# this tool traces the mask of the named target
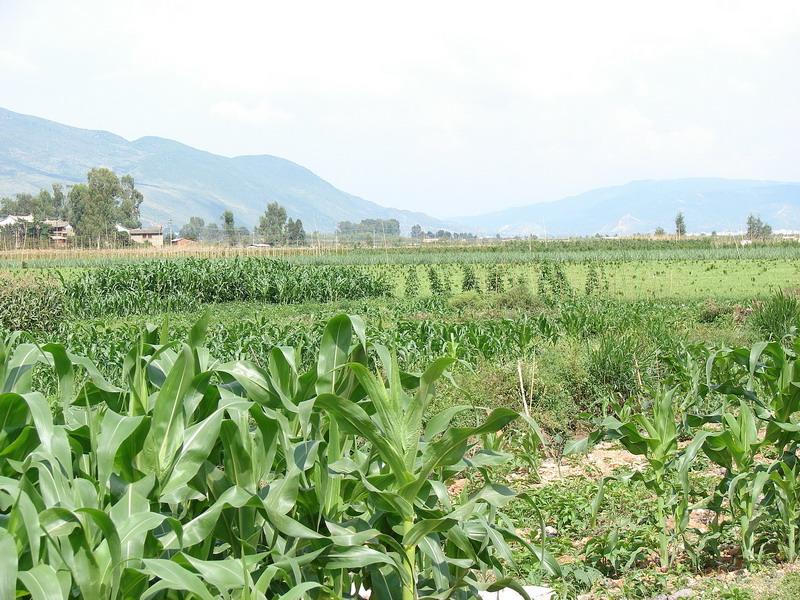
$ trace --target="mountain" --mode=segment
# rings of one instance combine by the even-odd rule
[[[100,166],[110,167],[119,175],[131,174],[144,197],[142,220],[146,223],[166,223],[170,218],[177,228],[192,216],[200,216],[208,222],[218,222],[223,210],[233,210],[238,223],[253,227],[269,202],[276,201],[286,208],[289,217],[302,219],[306,230],[333,231],[340,220],[359,221],[366,218],[397,219],[406,233],[416,222],[431,230],[447,226],[443,222],[424,214],[385,207],[339,190],[304,167],[282,158],[267,155],[226,157],[199,150],[172,140],[148,136],[131,142],[110,132],[81,129],[0,108],[0,197],[23,192],[35,193],[53,183],[73,184],[84,181],[89,169]]]
[[[624,185],[597,189],[556,201],[539,203],[480,215],[454,219],[473,230],[486,234],[554,236],[647,233],[661,226],[667,231],[674,230],[674,219],[678,211],[684,212],[688,232],[739,231],[744,229],[747,216],[752,213],[759,216],[776,230],[800,230],[800,183],[710,178],[693,178],[689,179],[635,181]]]

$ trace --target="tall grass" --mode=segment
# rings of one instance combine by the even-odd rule
[[[796,335],[800,326],[800,299],[795,295],[789,294],[781,290],[771,296],[757,305],[751,318],[756,329],[764,338],[779,341]]]

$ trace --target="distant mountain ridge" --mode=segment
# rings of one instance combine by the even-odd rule
[[[166,223],[170,218],[177,228],[192,216],[200,216],[208,222],[218,222],[223,210],[233,210],[239,224],[253,226],[264,211],[268,202],[277,201],[286,208],[289,217],[302,219],[306,230],[333,231],[339,221],[359,221],[366,218],[397,219],[406,233],[417,222],[426,228],[438,229],[446,226],[442,221],[421,213],[385,207],[339,190],[304,167],[285,159],[269,155],[226,157],[199,150],[172,140],[156,137],[144,137],[131,142],[110,132],[81,129],[0,108],[0,196],[10,196],[22,192],[34,193],[55,183],[71,184],[85,181],[87,170],[101,166],[109,167],[120,175],[131,174],[145,198],[142,209],[143,221],[147,223]]]
[[[689,178],[685,179],[636,181],[623,185],[596,189],[555,201],[516,207],[481,215],[453,219],[483,234],[558,236],[603,234],[620,235],[652,232],[659,226],[670,232],[674,229],[674,219],[678,211],[684,212],[688,232],[742,231],[749,213],[756,214],[776,230],[800,231],[800,183],[712,178]]]
[[[304,167],[283,158],[267,155],[224,157],[160,137],[144,137],[131,142],[110,132],[81,129],[0,108],[0,197],[22,192],[35,193],[55,182],[70,184],[85,181],[87,170],[100,166],[110,167],[120,174],[131,174],[144,195],[143,220],[145,224],[173,222],[176,229],[191,216],[200,216],[208,222],[217,222],[225,209],[234,211],[238,223],[253,227],[269,202],[276,201],[286,207],[289,217],[302,219],[306,230],[333,231],[339,221],[359,221],[367,218],[398,219],[405,234],[416,223],[426,230],[472,231],[486,236],[543,235],[555,236],[647,233],[661,227],[671,232],[677,211],[684,211],[688,232],[741,231],[750,212],[759,216],[776,230],[800,230],[800,183],[736,179],[704,178],[635,181],[623,185],[600,188],[551,202],[539,203],[444,221],[421,213],[389,208],[339,190]]]

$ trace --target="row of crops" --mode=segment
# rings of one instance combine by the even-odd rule
[[[682,240],[612,239],[530,240],[483,245],[440,244],[374,248],[370,247],[356,248],[342,246],[311,248],[300,251],[293,249],[267,249],[266,256],[279,256],[283,260],[303,264],[391,264],[482,263],[577,262],[591,260],[607,262],[697,260],[795,260],[800,258],[800,245],[793,241],[760,242],[742,247],[740,237],[711,237],[703,239]],[[131,249],[127,251],[103,251],[75,254],[31,251],[26,257],[0,260],[0,268],[94,268],[99,265],[114,266],[153,260],[153,250]],[[202,247],[196,252],[196,256],[257,256],[259,251],[248,248]]]
[[[795,559],[800,515],[797,334],[800,329],[800,297],[790,291],[749,299],[620,300],[607,291],[623,264],[546,261],[535,264],[309,264],[252,257],[139,262],[62,273],[60,278],[20,278],[0,292],[0,316],[25,315],[27,332],[6,337],[0,353],[0,597],[197,598],[472,598],[481,590],[543,581],[570,598],[597,587],[597,577],[703,573],[710,568],[790,563]],[[560,475],[595,460],[580,455],[610,446],[635,456],[633,471],[581,471],[580,480]],[[634,593],[626,586],[624,598],[653,598],[656,588]],[[621,492],[629,503],[622,511],[638,513],[619,520]],[[703,269],[739,269],[742,264],[708,264]],[[546,474],[558,466],[558,484]]]
[[[371,273],[359,266],[298,265],[278,260],[259,258],[205,259],[188,258],[181,260],[149,261],[63,273],[59,271],[33,275],[19,274],[10,278],[7,285],[0,290],[0,326],[10,330],[54,331],[66,320],[139,314],[158,314],[171,311],[197,311],[209,304],[236,302],[272,304],[320,303],[381,297],[390,293],[390,286],[380,273]]]
[[[263,368],[247,361],[218,362],[203,345],[205,321],[195,324],[186,342],[160,340],[155,333],[144,333],[124,359],[122,387],[109,383],[89,360],[53,343],[40,347],[7,338],[0,351],[0,507],[0,598],[29,594],[38,600],[75,597],[99,599],[192,597],[199,598],[346,598],[368,590],[377,598],[473,598],[479,590],[518,586],[505,575],[515,561],[511,548],[523,549],[551,575],[560,571],[551,556],[512,530],[501,512],[516,494],[492,477],[492,470],[509,459],[497,434],[519,415],[507,408],[476,415],[477,427],[451,427],[452,418],[469,408],[456,405],[422,422],[436,382],[451,365],[452,358],[436,360],[419,376],[401,371],[388,348],[368,343],[360,319],[339,315],[326,324],[313,369],[300,371],[294,348],[273,347]],[[35,366],[53,369],[59,380],[58,395],[50,400],[33,387]],[[445,482],[470,470],[481,474],[481,482],[467,493],[451,498]],[[369,369],[368,355],[376,356],[383,375]]]
[[[749,347],[731,349],[697,346],[685,359],[682,374],[672,377],[672,387],[656,389],[641,403],[615,403],[607,415],[597,419],[592,436],[574,445],[572,449],[585,451],[601,439],[616,441],[631,453],[645,458],[647,467],[624,477],[626,482],[640,481],[655,498],[660,568],[667,570],[681,561],[699,570],[710,564],[723,564],[733,555],[751,567],[764,557],[793,562],[797,556],[800,515],[800,464],[797,453],[800,442],[800,363],[797,359],[800,342],[788,349],[777,342],[762,342]],[[645,558],[650,549],[642,546],[629,559],[632,563]],[[603,481],[592,510],[601,509],[603,487],[612,476]]]
[[[626,390],[630,385],[633,370],[625,367],[634,352],[642,370],[657,369],[658,356],[680,346],[680,339],[674,336],[677,321],[701,318],[703,308],[670,304],[622,303],[591,298],[580,298],[534,314],[516,310],[498,314],[475,312],[470,306],[454,309],[450,303],[432,299],[397,301],[390,305],[381,302],[363,301],[349,304],[348,310],[366,316],[369,339],[393,348],[403,368],[416,369],[441,356],[450,356],[467,370],[482,363],[524,359],[549,348],[558,349],[561,342],[578,345],[591,362],[593,377]],[[300,352],[300,364],[307,368],[312,363],[326,323],[325,311],[320,315],[293,312],[290,317],[265,310],[254,312],[248,306],[220,308],[212,311],[207,333],[208,343],[219,359],[260,361],[276,346],[293,346]],[[119,382],[121,368],[131,340],[138,336],[142,328],[141,320],[134,318],[111,323],[101,319],[66,323],[54,333],[25,333],[24,340],[42,344],[54,341],[63,342],[74,351],[92,358],[106,377]],[[178,315],[149,326],[167,339],[187,336],[194,317]],[[711,307],[721,312],[727,307]]]
[[[165,312],[200,312],[205,305],[235,302],[277,305],[339,302],[382,297],[446,299],[466,293],[506,294],[498,300],[506,304],[552,304],[588,295],[630,299],[653,298],[700,298],[714,296],[739,299],[755,289],[762,296],[799,272],[800,263],[753,260],[730,264],[701,261],[648,270],[645,262],[638,265],[587,260],[575,265],[554,260],[476,264],[469,262],[433,264],[301,264],[268,258],[244,257],[215,259],[199,258],[142,261],[84,269],[53,271],[21,270],[8,277],[8,285],[0,288],[0,327],[10,330],[56,331],[63,321],[133,315],[159,315]]]
[[[112,267],[102,267],[82,272],[64,283],[67,306],[71,314],[82,317],[196,309],[207,304],[240,301],[274,304],[284,304],[304,302],[328,302],[344,299],[356,299],[382,296],[389,292],[389,286],[381,277],[368,274],[358,267],[341,267],[325,265],[295,265],[284,261],[256,258],[216,259],[190,259],[151,261]]]

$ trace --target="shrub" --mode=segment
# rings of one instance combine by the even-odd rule
[[[458,311],[483,308],[486,304],[485,297],[476,291],[468,291],[454,296],[448,300],[447,304],[452,308]]]
[[[731,312],[730,308],[713,299],[707,299],[700,309],[698,320],[701,323],[713,323]]]
[[[539,305],[538,299],[528,286],[518,283],[498,295],[496,299],[496,305],[500,308],[520,310],[529,310]]]

